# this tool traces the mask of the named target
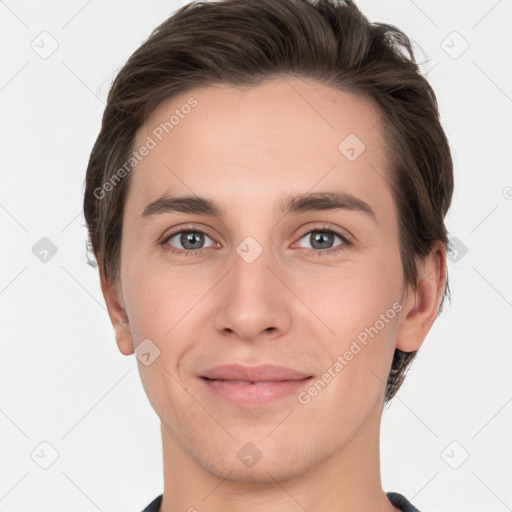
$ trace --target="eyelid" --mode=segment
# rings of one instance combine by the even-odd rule
[[[331,254],[337,251],[353,245],[354,237],[347,231],[337,226],[335,227],[327,223],[316,223],[303,229],[302,232],[298,237],[296,243],[310,233],[315,231],[322,232],[322,231],[329,232],[341,238],[342,244],[329,249],[321,249],[301,248],[308,252],[318,254],[324,253]],[[182,225],[172,229],[170,233],[165,234],[159,244],[166,246],[173,252],[178,253],[186,253],[191,255],[195,254],[199,254],[208,249],[212,249],[214,247],[205,247],[198,249],[182,249],[176,248],[167,244],[170,239],[183,232],[198,232],[203,234],[210,238],[215,244],[219,245],[215,238],[209,234],[207,229],[191,223],[191,224]]]
[[[309,226],[301,230],[300,238],[312,231],[324,229],[332,231],[339,235],[344,237],[351,241],[355,239],[353,235],[345,229],[323,222],[318,223],[313,223],[313,226]],[[208,231],[208,229],[190,222],[189,224],[181,225],[175,229],[171,229],[169,233],[166,232],[162,237],[162,242],[167,241],[171,237],[183,231],[196,231],[204,233],[212,239],[214,238]]]
[[[313,226],[309,226],[305,228],[301,235],[299,235],[299,239],[303,237],[313,231],[327,231],[337,235],[348,243],[355,241],[355,237],[348,231],[346,229],[323,222],[318,223],[313,223]]]
[[[187,224],[178,226],[171,229],[164,234],[159,242],[160,243],[165,243],[171,238],[183,232],[198,232],[202,233],[206,235],[210,238],[215,241],[213,236],[209,232],[207,228],[191,223],[192,224]]]

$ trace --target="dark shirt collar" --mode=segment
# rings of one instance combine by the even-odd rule
[[[390,501],[394,506],[399,508],[403,512],[420,512],[417,508],[412,505],[404,496],[398,493],[394,492],[388,492],[387,496]],[[163,496],[162,494],[155,499],[141,512],[160,512],[160,508]]]

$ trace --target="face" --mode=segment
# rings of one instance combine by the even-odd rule
[[[397,212],[387,180],[386,158],[377,109],[362,98],[307,80],[293,78],[273,80],[245,91],[224,84],[191,90],[162,102],[136,136],[135,147],[152,146],[132,173],[123,220],[119,301],[127,314],[126,336],[118,336],[118,345],[126,354],[144,342],[147,365],[138,360],[141,379],[150,402],[160,418],[167,443],[219,477],[256,482],[290,478],[343,450],[366,431],[364,427],[381,413],[385,386],[396,344],[404,282],[399,250]],[[268,388],[216,381],[219,387],[201,377],[214,366],[233,363],[248,367],[270,364],[291,368],[311,378]],[[172,199],[189,196],[211,200],[219,210],[215,215],[205,209],[186,209],[161,200],[165,195]],[[283,396],[267,399],[272,393],[284,390]],[[172,128],[161,128],[174,115]]]

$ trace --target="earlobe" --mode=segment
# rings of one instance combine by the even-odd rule
[[[130,355],[134,353],[134,346],[131,332],[128,320],[126,316],[120,316],[117,323],[114,326],[116,342],[120,351],[123,355]]]
[[[418,283],[414,290],[409,290],[403,301],[403,315],[399,323],[396,348],[406,352],[416,351],[421,347],[437,315],[440,302],[446,283],[446,248],[443,243],[435,241],[429,254],[419,266],[418,271]]]
[[[121,353],[125,355],[130,355],[134,353],[134,346],[128,317],[123,305],[118,297],[122,297],[122,291],[113,289],[115,288],[111,280],[100,274],[100,280],[102,292],[106,303],[108,313],[115,332],[116,342]]]

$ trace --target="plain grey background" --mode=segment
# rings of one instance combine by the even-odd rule
[[[55,2],[0,0],[0,46],[1,166],[0,213],[2,236],[0,291],[1,324],[0,387],[0,511],[139,511],[163,490],[162,460],[159,421],[143,392],[134,355],[126,357],[118,351],[99,285],[97,271],[86,264],[86,231],[82,214],[83,183],[88,158],[97,134],[109,86],[120,67],[158,24],[187,2],[78,0]],[[423,512],[499,512],[512,509],[512,387],[510,377],[512,357],[512,283],[511,260],[512,180],[510,150],[512,133],[511,0],[454,1],[400,0],[361,0],[357,3],[371,21],[383,21],[398,26],[416,42],[416,54],[437,95],[443,125],[451,144],[455,168],[455,196],[446,222],[458,252],[451,255],[448,269],[453,298],[434,325],[399,394],[384,414],[382,430],[382,475],[384,490],[402,492]]]

